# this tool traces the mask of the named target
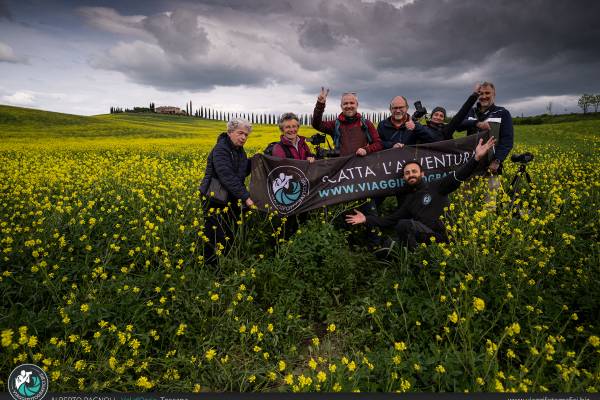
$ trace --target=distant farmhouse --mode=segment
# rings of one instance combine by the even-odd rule
[[[173,114],[177,115],[181,114],[185,114],[185,111],[182,111],[179,107],[167,106],[162,106],[154,108],[156,113],[165,114]]]

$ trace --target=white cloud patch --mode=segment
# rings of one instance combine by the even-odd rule
[[[102,30],[117,34],[140,37],[151,40],[151,36],[143,27],[142,23],[146,17],[141,15],[125,16],[121,15],[115,9],[104,7],[80,7],[78,10],[79,14],[91,25]]]
[[[18,91],[11,95],[7,95],[2,97],[3,101],[4,101],[10,104],[17,105],[33,105],[35,102],[35,96],[33,92],[27,91]]]
[[[48,102],[53,102],[72,101],[76,99],[77,95],[69,96],[64,93],[45,92],[29,90],[19,90],[10,95],[6,95],[2,97],[2,100],[9,104],[28,106],[36,106]]]
[[[575,95],[561,95],[557,96],[545,96],[527,97],[514,100],[505,105],[512,112],[513,116],[528,115],[541,112],[557,114],[567,112],[573,112],[577,111],[577,103],[579,96]]]
[[[26,59],[15,55],[14,50],[8,45],[2,42],[0,42],[0,62],[17,63],[22,63],[26,62]]]

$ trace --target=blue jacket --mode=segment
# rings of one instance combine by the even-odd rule
[[[484,121],[500,123],[499,136],[494,151],[494,158],[501,162],[505,160],[513,147],[514,139],[514,134],[512,118],[508,110],[502,107],[492,105],[484,112],[478,111],[477,107],[471,108],[468,113],[466,119],[462,122],[458,128],[459,131],[467,130],[467,135],[477,134],[478,130],[476,126],[477,122]]]
[[[216,176],[229,194],[227,201],[236,202],[238,198],[244,201],[251,196],[245,186],[245,177],[249,175],[250,171],[250,163],[243,148],[234,146],[226,132],[219,134],[217,142],[208,157],[205,174],[200,186],[200,192],[206,196],[211,177]]]
[[[430,131],[426,129],[419,123],[415,122],[415,130],[408,130],[404,124],[398,129],[391,121],[391,117],[386,119],[379,122],[377,129],[382,142],[384,149],[392,148],[394,144],[399,143],[407,145],[414,145],[420,143],[428,143],[436,141],[436,137],[431,135]]]

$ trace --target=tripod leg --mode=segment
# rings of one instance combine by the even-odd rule
[[[513,197],[516,192],[516,190],[518,183],[519,183],[521,174],[519,170],[515,175],[511,181],[509,188],[509,195],[511,198],[511,200],[514,200]]]

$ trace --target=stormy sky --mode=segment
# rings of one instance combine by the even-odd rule
[[[600,1],[513,0],[501,1],[461,0],[388,0],[314,0],[94,1],[0,0],[0,103],[86,115],[107,113],[110,106],[174,105],[184,108],[186,101],[226,111],[311,112],[321,85],[331,88],[327,111],[338,112],[340,93],[348,91],[358,92],[361,110],[384,111],[394,95],[405,95],[410,103],[420,99],[428,109],[441,104],[451,112],[457,110],[478,81],[493,81],[497,89],[496,103],[507,107],[514,116],[544,113],[551,101],[553,114],[578,111],[577,98],[583,93],[600,93],[600,23]]]

